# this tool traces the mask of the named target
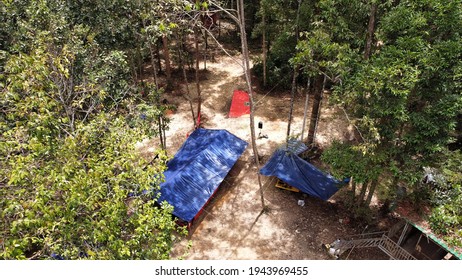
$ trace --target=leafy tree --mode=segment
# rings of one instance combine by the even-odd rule
[[[333,91],[333,98],[353,117],[355,126],[359,128],[363,142],[353,145],[334,145],[325,157],[335,166],[343,168],[345,157],[336,157],[331,155],[346,153],[352,149],[359,151],[367,158],[373,159],[374,164],[369,161],[364,162],[362,169],[368,170],[375,165],[380,172],[382,183],[390,197],[395,200],[403,194],[399,192],[404,187],[410,197],[417,198],[424,167],[436,167],[445,162],[446,147],[451,143],[458,115],[462,107],[461,83],[459,78],[461,66],[461,38],[456,26],[461,24],[460,1],[450,2],[436,1],[402,1],[398,3],[379,3],[377,10],[378,15],[375,36],[375,43],[370,51],[370,56],[361,56],[363,47],[354,48],[355,44],[349,44],[351,52],[346,57],[344,71],[340,73],[341,83],[336,84]],[[451,208],[457,209],[458,202],[455,198]],[[356,178],[361,178],[360,174],[356,174]],[[330,58],[329,63],[336,62]],[[382,180],[388,177],[392,180]],[[431,190],[429,196],[436,190]]]
[[[136,142],[154,133],[152,127],[165,108],[152,105],[153,101],[140,99],[129,73],[125,51],[101,46],[98,41],[98,30],[83,23],[71,24],[66,4],[44,1],[21,1],[19,6],[5,6],[8,11],[24,11],[11,21],[28,31],[24,37],[19,33],[12,33],[3,53],[2,96],[0,103],[0,156],[4,159],[0,164],[0,214],[3,222],[1,226],[1,259],[89,258],[94,259],[167,259],[177,233],[185,232],[175,224],[170,205],[156,205],[155,192],[162,181],[162,173],[165,168],[165,158],[160,151],[158,160],[144,159],[137,154],[134,146]]]
[[[425,1],[426,3],[410,1],[404,1],[383,16],[377,30],[378,39],[384,44],[367,62],[358,63],[346,76],[343,84],[337,92],[345,105],[359,117],[358,121],[376,151],[385,154],[389,160],[388,168],[396,179],[405,181],[411,185],[419,180],[422,166],[435,164],[436,155],[444,150],[451,140],[450,135],[455,126],[456,117],[461,108],[460,79],[455,79],[460,71],[460,36],[457,32],[453,33],[448,31],[455,27],[456,22],[461,23],[461,18],[454,2],[444,4],[439,1]],[[410,16],[411,20],[403,18],[404,14]]]
[[[371,184],[369,194],[373,193],[380,179],[380,186],[388,187],[386,191],[394,200],[401,195],[399,185],[406,188],[411,197],[416,197],[419,184],[423,176],[423,166],[438,166],[446,161],[446,148],[453,140],[457,118],[461,111],[461,86],[460,72],[461,38],[457,28],[462,22],[460,11],[461,2],[430,1],[359,1],[355,2],[327,0],[318,2],[312,28],[298,46],[298,53],[293,61],[312,71],[308,75],[323,74],[331,85],[334,102],[343,107],[361,134],[361,143],[335,144],[325,152],[324,159],[332,165],[333,171],[344,176],[353,176],[356,181],[363,184],[359,201],[363,200],[366,190],[363,185]],[[458,209],[457,198],[451,209]],[[366,199],[366,205],[370,200],[370,194]],[[384,180],[387,176],[393,180]]]
[[[254,70],[258,77],[266,76],[267,80],[267,86],[271,87],[278,86],[285,88],[291,88],[292,76],[286,74],[293,72],[293,65],[290,64],[290,60],[296,52],[297,38],[297,30],[301,32],[310,30],[311,18],[314,12],[313,5],[314,1],[300,1],[300,9],[298,0],[290,1],[268,0],[260,1],[260,6],[256,16],[261,20],[255,27],[252,32],[252,37],[262,36],[265,32],[265,38],[267,53],[265,61],[266,67],[265,72],[263,68],[263,61],[257,61],[254,66]],[[263,22],[263,15],[266,17]],[[299,19],[297,22],[297,14]]]
[[[346,69],[352,55],[350,50],[348,44],[341,44],[334,41],[331,34],[323,28],[317,28],[310,32],[306,32],[303,39],[298,43],[297,48],[298,52],[292,62],[300,66],[307,78],[314,80],[310,89],[313,95],[312,110],[307,142],[310,144],[314,143],[315,134],[318,122],[320,111],[321,101],[323,97],[323,93],[326,88],[327,84],[335,84],[341,81],[339,78]]]
[[[428,175],[433,176],[433,180],[424,185],[425,191],[429,193],[431,203],[433,207],[432,212],[429,218],[430,225],[434,232],[444,235],[444,238],[449,244],[460,247],[462,246],[462,232],[461,228],[462,222],[462,157],[460,150],[452,152],[443,153],[444,160],[443,164],[437,169],[431,169]]]
[[[25,258],[40,259],[53,258],[76,259],[80,258],[101,259],[167,259],[174,240],[175,223],[171,216],[172,208],[166,204],[158,208],[150,194],[143,194],[143,191],[155,189],[161,181],[153,178],[153,174],[161,174],[165,165],[157,164],[153,166],[141,159],[134,149],[134,141],[144,136],[140,130],[128,127],[125,120],[102,113],[87,125],[79,125],[75,137],[69,136],[54,142],[56,147],[52,152],[40,138],[29,134],[23,129],[11,129],[5,132],[1,152],[5,161],[2,165],[1,177],[4,185],[1,189],[1,216],[3,223],[1,230],[3,240],[1,257],[5,259],[20,259]]]
[[[333,175],[338,178],[350,178],[351,190],[347,190],[348,195],[343,197],[342,201],[355,217],[370,223],[373,215],[369,207],[376,189],[383,183],[380,177],[383,171],[382,164],[383,166],[382,158],[363,153],[360,146],[355,145],[351,143],[343,143],[335,141],[330,147],[323,152],[322,157],[323,162],[329,164]]]
[[[156,189],[161,181],[161,175],[165,165],[161,162],[151,166],[134,151],[134,143],[145,137],[146,133],[142,126],[128,126],[134,122],[109,112],[92,113],[91,121],[75,120],[73,130],[66,129],[70,121],[63,103],[52,95],[59,95],[59,87],[51,78],[54,73],[50,71],[54,65],[46,65],[46,54],[38,52],[32,57],[24,55],[17,60],[12,60],[7,69],[10,73],[6,99],[2,101],[2,143],[0,151],[4,160],[1,170],[2,186],[2,214],[3,258],[50,258],[55,254],[63,258],[126,259],[132,258],[165,259],[174,241],[175,223],[171,216],[172,209],[167,204],[157,208],[150,192],[143,195],[143,191]],[[131,106],[124,101],[120,106]],[[57,68],[66,67],[59,63]]]

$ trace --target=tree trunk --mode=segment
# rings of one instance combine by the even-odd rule
[[[290,135],[292,118],[295,95],[297,88],[296,80],[298,75],[299,65],[295,65],[293,71],[293,77],[292,81],[291,94],[290,107],[289,114],[288,127],[286,140],[288,146],[288,142]],[[298,45],[299,37],[299,16],[300,12],[301,0],[298,0],[298,4],[296,20],[296,41]]]
[[[164,117],[163,112],[164,114],[163,110],[160,110],[158,117],[157,115],[158,127],[158,131],[160,142],[160,146],[162,150],[166,151],[165,136]],[[156,94],[155,103],[158,108],[161,108],[160,96],[157,92]]]
[[[204,40],[205,44],[204,59],[204,70],[206,70],[207,64],[206,64],[208,52],[208,32],[204,32]]]
[[[197,127],[196,117],[194,111],[191,97],[189,89],[189,85],[187,77],[186,70],[183,64],[183,71],[182,69],[183,75],[183,76],[186,88],[186,93],[187,99],[189,103],[192,116],[194,128],[198,128]]]
[[[156,90],[160,89],[159,88],[158,84],[157,69],[155,61],[154,51],[154,47],[148,36],[147,40],[150,53],[151,60],[151,64],[153,72],[154,79]],[[145,20],[142,20],[143,28],[146,29]]]
[[[351,176],[350,180],[352,195],[352,201],[354,202],[356,195],[356,182]]]
[[[366,38],[366,42],[365,46],[364,57],[366,60],[370,58],[372,50],[372,45],[375,29],[375,25],[377,9],[377,2],[376,4],[375,2],[371,4],[371,8],[369,18],[367,33]]]
[[[295,97],[296,87],[297,89],[296,80],[298,72],[298,66],[297,66],[295,67],[294,68],[293,77],[292,81],[291,92],[290,107],[289,112],[288,125],[286,138],[287,146],[290,135],[291,129],[291,125],[293,114],[294,101]]]
[[[201,112],[201,95],[199,79],[199,68],[200,54],[199,50],[198,33],[197,27],[194,31],[194,39],[196,51],[196,57],[195,74],[196,86],[198,102],[197,109],[197,126],[200,126]]]
[[[140,78],[138,74],[137,64],[135,61],[136,53],[132,51],[128,51],[128,57],[131,74],[134,79],[136,84],[138,84],[138,82],[140,79]]]
[[[190,107],[194,128],[198,127],[197,126],[196,121],[196,117],[194,111],[190,92],[189,88],[189,84],[186,71],[185,64],[183,57],[184,49],[183,51],[184,41],[184,37],[182,33],[180,38],[181,44],[179,44],[178,49],[179,58],[180,66],[182,70],[183,77],[186,89],[186,99],[188,100]]]
[[[322,75],[318,75],[315,79],[313,85],[313,89],[314,95],[312,109],[309,129],[308,133],[308,137],[307,141],[308,145],[309,145],[313,144],[318,123],[318,121],[320,113],[321,102],[323,95],[325,77]]]
[[[137,67],[137,71],[139,71],[139,77],[141,81],[142,84],[143,82],[144,77],[143,68],[143,60],[141,52],[140,46],[141,45],[137,44],[137,63],[138,63]]]
[[[361,189],[357,202],[358,205],[361,205],[363,203],[364,199],[369,183],[369,181],[366,181],[361,184]]]
[[[377,186],[378,186],[378,180],[373,180],[369,188],[369,192],[365,202],[365,206],[369,206],[371,202],[372,198]]]
[[[256,145],[255,122],[254,121],[254,110],[255,112],[251,81],[250,70],[249,55],[245,27],[245,22],[244,5],[243,0],[238,0],[237,3],[238,7],[239,25],[241,33],[240,35],[241,39],[241,43],[243,58],[243,62],[245,78],[247,84],[250,101],[250,120],[251,140],[257,171],[257,176],[259,185],[260,195],[263,210],[266,208],[264,199],[263,186],[261,180],[261,176],[259,172],[260,168],[260,163],[257,146]]]
[[[154,79],[156,90],[160,89],[159,88],[157,73],[158,70],[157,69],[155,62],[154,54],[153,49],[151,46],[150,48],[151,62]]]
[[[167,82],[167,86],[168,88],[171,83],[171,67],[170,54],[168,44],[168,39],[166,35],[164,35],[163,37],[162,35],[163,48],[163,52],[164,56],[166,73]]]
[[[163,137],[163,141],[164,149],[167,155],[166,142],[166,129],[165,120],[164,116],[160,117],[162,118],[162,123]]]
[[[160,51],[159,45],[159,41],[156,41],[156,53],[158,69],[159,73],[162,73],[162,67]]]
[[[310,77],[308,77],[307,84],[307,85],[305,89],[305,101],[304,114],[302,128],[300,140],[301,141],[303,142],[304,135],[306,123],[307,114],[308,110],[309,100],[309,95],[310,81]]]
[[[263,25],[262,29],[262,44],[263,60],[262,58],[263,66],[263,86],[266,87],[267,83],[267,64],[266,66],[267,61],[267,57],[266,38],[266,17],[264,7],[262,9],[262,21]]]
[[[157,74],[157,69],[154,56],[154,49],[153,45],[149,39],[148,37],[147,39],[150,52],[152,68],[153,72],[156,91],[156,95],[158,92],[159,88]],[[165,131],[163,131],[163,116],[159,114],[158,119],[158,130],[160,142],[161,149],[164,150],[166,149],[164,135],[165,137]],[[145,21],[143,19],[142,23],[144,28],[146,29]],[[157,97],[157,106],[161,105],[160,104],[160,103]]]

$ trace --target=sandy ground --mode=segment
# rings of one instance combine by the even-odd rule
[[[335,201],[343,192],[339,191],[328,202],[302,194],[279,189],[274,186],[275,180],[269,177],[261,176],[264,187],[264,201],[269,210],[263,214],[257,177],[257,167],[253,164],[248,114],[238,118],[227,118],[234,89],[246,89],[239,55],[232,57],[224,56],[216,56],[215,62],[207,61],[207,71],[203,71],[201,81],[203,123],[203,127],[213,129],[226,129],[250,144],[221,186],[218,192],[206,208],[199,220],[195,222],[189,237],[176,244],[171,257],[198,260],[210,259],[227,260],[249,259],[253,260],[268,259],[276,260],[291,259],[331,259],[321,247],[322,243],[330,243],[339,237],[360,233],[363,229],[344,222],[348,220],[345,213]],[[286,138],[289,107],[289,92],[280,94],[263,92],[254,87],[256,104],[255,123],[263,122],[262,133],[269,137],[256,140],[263,165],[278,146],[283,144]],[[166,99],[177,108],[170,116],[171,120],[167,133],[167,148],[169,155],[173,156],[186,139],[186,135],[192,130],[193,126],[189,104],[183,95],[186,91],[184,84],[175,86],[176,91],[166,94]],[[315,142],[322,146],[329,145],[333,139],[351,138],[353,131],[341,111],[328,105],[327,95],[322,104],[321,117]],[[304,102],[304,96],[298,95],[294,110],[292,135],[300,135],[302,129]],[[144,150],[153,151],[157,145],[158,139],[152,139],[144,143]],[[379,252],[373,252],[365,258],[386,258]],[[190,83],[189,87],[192,96],[196,96],[194,83]],[[192,244],[191,248],[184,254],[188,241]],[[363,258],[362,252],[349,258]],[[300,200],[304,200],[304,206],[299,205]]]

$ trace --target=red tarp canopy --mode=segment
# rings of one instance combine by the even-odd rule
[[[246,114],[250,114],[250,101],[248,93],[244,91],[238,90],[234,90],[233,95],[232,101],[229,113],[229,118],[234,118],[239,117]]]

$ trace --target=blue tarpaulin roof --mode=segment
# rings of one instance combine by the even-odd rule
[[[278,149],[275,152],[265,165],[260,171],[261,174],[268,176],[275,176],[284,182],[297,189],[312,196],[327,200],[339,189],[338,186],[340,182],[330,175],[326,174],[295,154],[285,149]]]
[[[159,202],[166,201],[174,207],[173,215],[185,221],[191,222],[207,202],[217,189],[230,170],[247,147],[247,143],[234,135],[225,130],[212,130],[200,128],[194,131],[188,138],[172,160],[168,162],[167,169],[164,173],[165,178],[165,182],[161,184]]]

